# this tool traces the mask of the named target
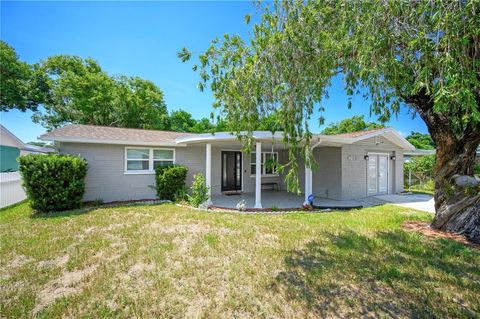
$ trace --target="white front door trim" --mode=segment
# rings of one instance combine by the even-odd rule
[[[378,152],[367,152],[369,159],[367,162],[366,174],[367,192],[367,196],[377,195],[382,194],[388,194],[390,191],[390,180],[391,176],[390,171],[390,153]],[[380,184],[379,186],[380,180],[379,165],[380,157],[386,157],[386,162],[387,164],[385,169],[386,171],[386,191],[380,191]],[[376,158],[375,159],[375,183],[376,183],[374,192],[370,192],[370,184],[369,165],[372,161],[372,157]]]

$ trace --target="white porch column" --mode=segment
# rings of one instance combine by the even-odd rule
[[[304,184],[305,182],[304,188],[305,198],[305,202],[308,202],[308,197],[312,192],[312,172],[311,168],[307,166],[307,162],[305,159],[305,179]],[[307,150],[306,153],[305,158],[307,159],[309,155]]]
[[[205,183],[208,188],[208,194],[209,198],[206,202],[207,206],[212,204],[211,197],[211,158],[212,160],[211,151],[211,144],[207,142],[206,147],[206,160]]]
[[[306,164],[305,165],[305,199],[306,203],[308,200],[308,196],[313,193],[313,174],[311,168],[308,168]],[[322,140],[318,139],[317,143],[310,147],[309,152],[310,150],[312,157],[314,154],[314,149],[319,146],[322,142]],[[306,154],[306,158],[308,158],[308,154]]]
[[[261,161],[262,153],[261,142],[257,142],[256,145],[256,167],[255,188],[255,208],[262,208],[261,199]]]

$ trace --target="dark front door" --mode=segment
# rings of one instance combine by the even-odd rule
[[[222,157],[222,184],[221,191],[230,191],[241,190],[242,170],[242,156],[241,152],[229,151],[222,151],[221,155]]]

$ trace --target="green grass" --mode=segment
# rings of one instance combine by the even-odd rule
[[[480,252],[452,241],[434,239],[400,230],[405,220],[428,221],[432,215],[394,206],[384,206],[348,212],[335,212],[316,214],[299,213],[283,215],[245,215],[196,211],[171,205],[93,208],[44,216],[34,216],[27,203],[0,211],[1,258],[0,265],[0,283],[1,317],[169,317],[403,317],[476,317],[480,311]]]
[[[424,183],[417,183],[410,186],[406,185],[405,186],[405,191],[409,191],[415,193],[423,194],[434,195],[434,182],[435,181],[431,180]],[[408,180],[408,179],[409,178],[405,179]]]
[[[412,187],[413,188],[405,189],[405,191],[410,192],[417,194],[421,194],[432,195],[433,197],[434,193],[434,190],[424,189]]]

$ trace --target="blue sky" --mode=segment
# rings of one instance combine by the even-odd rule
[[[212,109],[213,96],[210,91],[201,92],[197,89],[198,75],[191,70],[192,63],[182,63],[175,55],[184,46],[193,51],[201,51],[208,47],[211,40],[226,33],[237,34],[247,37],[250,26],[243,24],[243,18],[246,13],[255,14],[255,9],[250,2],[67,2],[7,2],[1,1],[1,38],[15,48],[21,59],[30,63],[36,62],[51,55],[60,54],[68,54],[94,58],[110,74],[136,75],[152,81],[164,91],[167,105],[170,110],[182,108],[192,113],[195,118],[208,117]],[[333,122],[358,114],[363,114],[369,119],[369,104],[360,97],[353,98],[353,109],[347,109],[347,98],[342,88],[341,79],[335,79],[329,91],[330,98],[324,103],[326,123]],[[31,112],[10,111],[1,113],[1,123],[25,142],[32,141],[45,131],[39,124],[35,124],[30,120]],[[405,134],[414,131],[426,132],[426,127],[420,118],[413,119],[407,113],[407,109],[403,108],[397,119],[393,118],[388,124]],[[311,130],[318,132],[317,116],[313,116]]]

